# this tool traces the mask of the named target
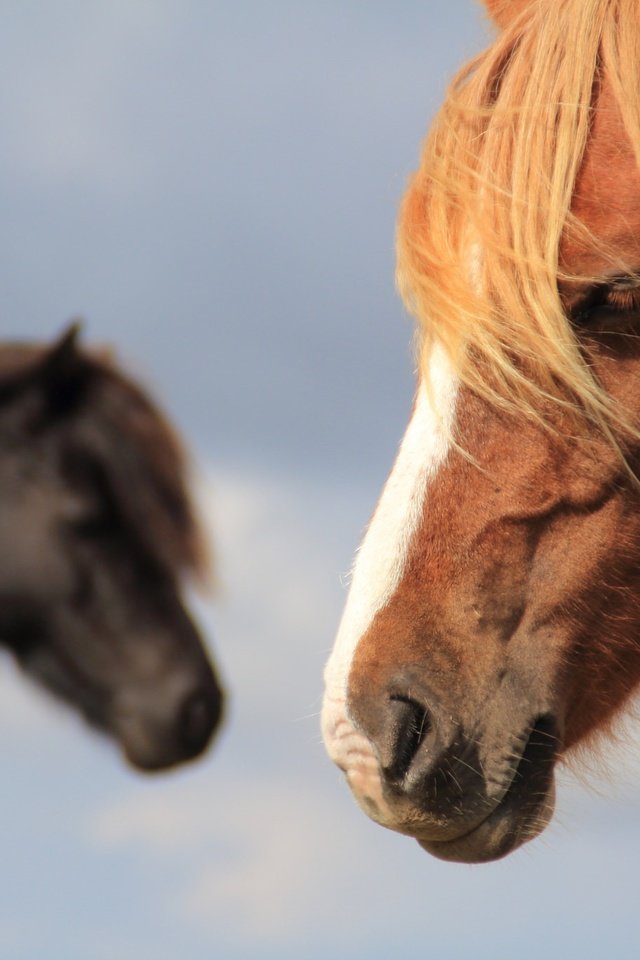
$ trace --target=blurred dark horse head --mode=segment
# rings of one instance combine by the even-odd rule
[[[164,768],[197,756],[206,747],[221,716],[222,693],[197,631],[181,599],[182,581],[203,571],[204,557],[187,490],[185,458],[173,430],[146,394],[118,370],[107,356],[79,349],[76,326],[72,328],[51,347],[17,344],[0,345],[0,642],[10,649],[26,672],[77,709],[95,727],[114,737],[133,766],[148,770]]]

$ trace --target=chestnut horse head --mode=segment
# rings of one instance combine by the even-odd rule
[[[343,769],[358,803],[376,822],[416,838],[426,850],[444,859],[477,862],[500,858],[543,830],[553,811],[554,765],[565,753],[607,727],[638,685],[640,674],[640,14],[637,0],[495,0],[487,5],[502,30],[493,45],[455,78],[402,206],[398,240],[398,279],[420,333],[420,374],[414,410],[397,458],[360,550],[340,630],[327,667],[322,731],[331,757]]]
[[[50,347],[4,343],[0,353],[0,643],[11,651],[28,675],[74,706],[92,725],[114,738],[134,767],[147,770],[165,768],[197,756],[206,747],[220,719],[222,700],[220,687],[197,630],[180,595],[183,577],[199,572],[204,560],[188,491],[186,461],[176,434],[150,398],[106,357],[79,348],[74,329]]]

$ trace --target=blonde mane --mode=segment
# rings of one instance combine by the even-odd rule
[[[410,185],[401,210],[398,235],[398,285],[405,302],[418,320],[422,376],[428,380],[426,360],[435,341],[441,342],[462,382],[504,409],[521,411],[543,423],[543,404],[553,399],[581,421],[595,426],[616,446],[615,433],[639,432],[596,381],[584,359],[558,292],[558,280],[572,280],[561,267],[560,238],[570,235],[598,245],[569,209],[589,134],[594,96],[603,73],[612,87],[640,167],[640,5],[637,0],[532,0],[491,46],[456,76],[424,146],[421,164]]]

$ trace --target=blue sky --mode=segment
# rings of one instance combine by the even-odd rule
[[[413,387],[410,327],[393,289],[393,234],[397,204],[430,118],[453,71],[488,40],[480,8],[469,0],[391,3],[284,0],[115,0],[111,3],[13,0],[3,5],[0,34],[0,194],[4,229],[0,235],[3,337],[51,338],[71,316],[85,316],[88,340],[113,344],[129,368],[154,388],[189,439],[197,465],[197,490],[218,557],[218,594],[193,600],[232,695],[228,723],[215,750],[191,768],[151,780],[126,769],[115,749],[23,681],[7,657],[0,668],[0,754],[3,760],[0,898],[0,955],[8,960],[136,960],[290,958],[532,960],[541,956],[636,957],[637,912],[634,855],[640,845],[639,779],[631,747],[605,771],[586,771],[582,785],[562,774],[558,816],[544,836],[502,863],[474,868],[436,862],[411,841],[378,828],[361,815],[323,751],[319,734],[321,675],[345,598],[346,572],[407,420]]]

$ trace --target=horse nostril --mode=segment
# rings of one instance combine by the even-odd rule
[[[380,765],[385,778],[390,782],[397,782],[402,780],[409,770],[420,747],[431,728],[431,720],[428,710],[421,704],[408,696],[397,694],[390,696],[389,709],[389,720],[386,732],[380,747]]]
[[[216,726],[220,716],[220,700],[209,693],[200,691],[190,695],[182,705],[179,720],[179,736],[183,747],[190,754],[199,753],[204,747]]]

